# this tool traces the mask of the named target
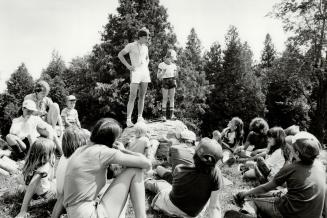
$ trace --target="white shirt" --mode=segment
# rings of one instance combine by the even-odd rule
[[[135,42],[127,44],[123,50],[124,52],[129,53],[129,55],[131,62],[132,66],[137,68],[142,67],[147,67],[148,65],[148,48],[146,45],[138,43],[136,40]]]
[[[266,158],[266,163],[267,165],[271,170],[270,176],[274,176],[283,166],[285,162],[285,160],[283,156],[282,151],[281,149],[276,149],[271,155]]]
[[[43,120],[38,116],[30,115],[29,117],[25,118],[23,116],[13,119],[12,124],[10,130],[10,134],[16,135],[17,136],[21,139],[28,138],[31,145],[36,139],[36,138],[40,136],[39,131],[38,133],[37,128],[50,130],[52,127]]]
[[[175,77],[177,73],[177,66],[173,63],[169,64],[169,65],[164,62],[161,62],[158,67],[161,71],[162,70],[160,77],[163,78],[168,78]]]

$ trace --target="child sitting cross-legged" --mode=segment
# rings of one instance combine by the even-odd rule
[[[194,157],[193,155],[194,164],[190,165],[185,165],[183,164],[177,165],[173,172],[173,180],[171,184],[163,180],[157,180],[151,179],[145,180],[145,188],[150,191],[156,194],[151,205],[156,210],[161,211],[170,216],[179,217],[196,217],[202,210],[205,206],[208,200],[210,199],[208,210],[208,218],[221,217],[221,215],[218,190],[222,188],[222,176],[220,170],[216,164],[222,157],[222,148],[215,140],[207,138],[203,138],[196,147]]]
[[[50,140],[45,138],[38,138],[32,145],[26,156],[26,161],[23,168],[23,174],[26,187],[26,190],[19,214],[15,218],[20,218],[28,216],[27,210],[30,202],[34,197],[40,197],[47,198],[55,195],[56,191],[55,179],[53,179],[53,169],[55,158],[55,147],[54,142]]]
[[[246,178],[258,179],[262,183],[264,183],[271,179],[283,166],[285,164],[285,160],[283,154],[285,146],[285,135],[284,130],[280,127],[273,127],[267,131],[268,141],[267,155],[265,159],[263,157],[259,157],[253,161],[248,161],[244,164],[239,167],[243,168],[244,173],[243,177]]]
[[[69,162],[69,158],[77,148],[86,145],[89,140],[89,136],[81,129],[75,126],[71,126],[65,129],[62,141],[62,145],[63,155],[60,159],[57,166],[56,173],[57,196],[57,200],[52,213],[51,217],[54,218],[58,218],[61,214],[63,210],[63,192],[65,180],[65,174],[67,166]]]
[[[235,197],[236,202],[240,205],[242,205],[245,199],[251,204],[255,212],[260,211],[260,215],[263,217],[279,217],[320,218],[323,212],[325,199],[326,177],[325,169],[321,162],[317,158],[320,152],[321,145],[317,139],[312,134],[301,132],[294,136],[292,143],[292,154],[295,160],[290,164],[285,164],[279,172],[275,175],[271,181],[248,191],[239,192]],[[265,194],[279,186],[283,185],[286,182],[287,192],[285,195],[272,197],[260,197],[260,195]]]

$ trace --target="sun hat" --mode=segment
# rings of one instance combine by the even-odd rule
[[[194,132],[189,130],[185,130],[180,133],[180,138],[183,139],[192,141],[196,141],[196,136]]]
[[[74,95],[71,95],[67,96],[67,101],[76,101],[76,97]]]
[[[23,103],[22,107],[32,111],[37,111],[36,105],[34,101],[30,100],[25,100]]]
[[[220,144],[215,140],[207,138],[203,138],[198,145],[195,150],[195,151],[200,158],[204,163],[208,165],[213,166],[223,157],[223,152]]]
[[[321,149],[321,145],[319,141],[315,136],[310,133],[303,131],[301,131],[293,137],[292,142],[295,150],[296,149],[300,154],[300,155],[308,159],[313,159],[319,155]]]

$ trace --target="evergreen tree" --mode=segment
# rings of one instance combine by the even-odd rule
[[[262,68],[268,68],[272,67],[274,61],[276,57],[276,52],[273,42],[272,44],[272,40],[270,34],[268,33],[265,38],[264,44],[264,48],[261,55],[261,64],[260,64]]]
[[[221,73],[222,69],[222,53],[220,44],[217,42],[216,42],[210,47],[209,51],[204,54],[204,65],[203,69],[206,75],[206,77],[210,84],[216,83],[216,79],[219,79],[218,75]]]
[[[16,99],[22,102],[25,96],[33,91],[33,86],[34,86],[32,77],[29,73],[24,63],[22,63],[17,69],[14,73],[12,73],[8,81],[7,82],[6,81],[8,94],[14,95]]]
[[[194,65],[196,70],[201,71],[202,67],[202,59],[201,55],[202,49],[201,42],[196,33],[194,28],[192,28],[187,38],[186,47],[184,53],[185,51],[185,56],[188,61],[189,62]]]

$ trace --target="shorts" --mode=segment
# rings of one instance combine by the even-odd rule
[[[164,189],[159,192],[154,198],[151,204],[151,205],[154,210],[158,210],[163,212],[168,215],[174,217],[185,217],[189,218],[192,216],[188,216],[188,215],[173,204],[170,199],[169,194],[172,188],[171,186],[166,186],[168,187]]]
[[[151,82],[149,69],[148,68],[147,66],[138,66],[140,67],[136,67],[135,70],[130,72],[130,75],[131,83],[147,83]]]
[[[70,206],[66,208],[67,214],[69,218],[103,218],[108,217],[105,210],[102,206],[100,202],[99,204],[95,201],[84,201],[71,206]]]
[[[163,78],[162,83],[162,88],[167,89],[171,89],[176,87],[177,86],[175,77],[171,77],[169,78]]]

